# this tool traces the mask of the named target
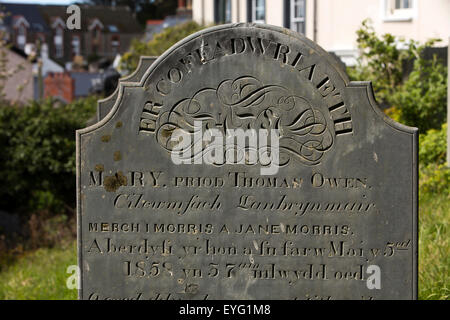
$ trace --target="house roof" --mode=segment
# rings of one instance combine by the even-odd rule
[[[104,27],[102,32],[111,33],[119,33],[138,34],[143,33],[143,28],[133,16],[128,7],[111,7],[97,6],[81,5],[81,22],[82,31],[86,32],[91,24],[97,19]],[[8,26],[12,25],[14,17],[18,17],[23,16],[30,25],[33,32],[49,32],[56,18],[60,18],[64,22],[68,19],[67,6],[49,5],[20,4],[0,3],[0,11],[7,13],[3,23]]]
[[[4,20],[4,24],[9,26],[13,24],[13,19],[21,16],[25,18],[30,25],[31,30],[35,32],[48,32],[49,30],[46,22],[43,18],[39,10],[40,5],[30,5],[6,3],[0,3],[0,11],[5,13],[6,15]]]
[[[143,29],[134,17],[127,7],[116,7],[116,8],[97,6],[93,6],[81,5],[81,17],[82,21],[81,25],[82,29],[81,31],[85,32],[89,30],[89,26],[97,20],[104,27],[102,32],[111,33],[123,33],[138,34],[143,32]],[[68,16],[66,12],[67,6],[43,5],[40,8],[40,12],[49,25],[51,24],[52,18],[59,17],[65,21]]]
[[[165,21],[163,20],[147,20],[146,23],[148,25],[159,25],[163,23]]]

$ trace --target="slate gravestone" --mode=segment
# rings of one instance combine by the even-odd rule
[[[149,67],[141,68],[133,82],[121,81],[111,111],[98,124],[77,132],[78,243],[81,284],[80,299],[300,299],[416,299],[417,293],[417,129],[403,126],[386,117],[377,107],[370,82],[351,82],[332,56],[303,36],[285,29],[265,25],[239,24],[214,27],[188,37],[170,49]],[[275,174],[261,174],[269,162],[259,162],[238,161],[237,150],[233,151],[235,161],[206,161],[212,141],[192,130],[199,121],[203,133],[213,129],[225,136],[229,130],[270,130],[278,134],[278,157]],[[174,139],[176,130],[183,130],[201,141],[183,164],[176,164],[173,157],[175,146],[185,140]]]

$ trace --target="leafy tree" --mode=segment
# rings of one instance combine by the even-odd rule
[[[154,36],[152,40],[148,42],[143,42],[139,40],[134,40],[129,51],[123,55],[121,62],[121,69],[131,72],[136,69],[141,56],[159,56],[176,43],[188,36],[204,28],[204,27],[192,21],[172,27],[166,29],[160,33]]]

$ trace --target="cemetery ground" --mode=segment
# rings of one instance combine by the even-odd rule
[[[51,248],[41,248],[34,251],[26,252],[13,263],[0,273],[0,299],[5,300],[71,300],[77,298],[77,290],[69,290],[66,286],[66,282],[69,275],[65,272],[68,266],[77,264],[76,247],[76,241],[68,239],[64,244]]]

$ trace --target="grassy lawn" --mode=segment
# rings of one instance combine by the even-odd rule
[[[447,195],[436,196],[432,197],[428,195],[420,198],[419,225],[419,299],[443,299],[450,300],[450,197]]]
[[[76,264],[76,245],[75,241],[63,248],[42,249],[26,254],[9,267],[0,273],[0,299],[77,299],[77,291],[67,289],[66,282],[69,275],[66,271],[68,266]],[[421,197],[420,204],[419,283],[419,299],[450,299],[450,201],[448,196]]]
[[[68,265],[77,265],[76,250],[76,242],[74,241],[65,247],[52,249],[44,248],[28,253],[23,256],[13,264],[0,273],[0,300],[51,300],[58,299],[62,300],[77,299],[77,290],[69,290],[66,285],[67,278],[71,275],[66,272]]]

